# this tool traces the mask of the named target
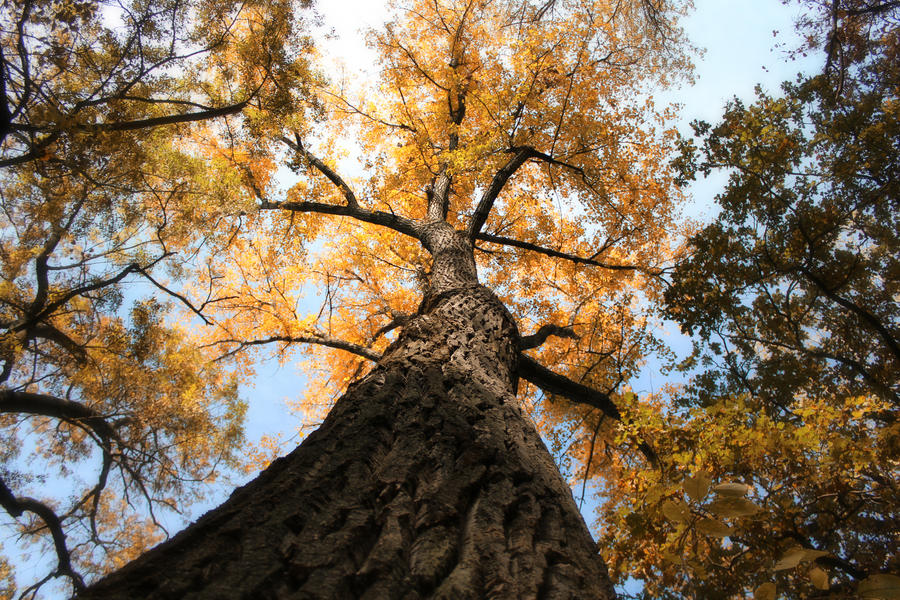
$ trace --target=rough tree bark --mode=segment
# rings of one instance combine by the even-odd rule
[[[434,258],[431,286],[418,312],[368,376],[351,386],[318,429],[288,456],[277,460],[255,480],[234,492],[229,500],[177,536],[83,592],[78,598],[285,598],[615,598],[606,571],[571,494],[536,431],[515,404],[519,335],[510,314],[491,292],[477,283],[471,247],[464,235],[441,223],[422,235]]]

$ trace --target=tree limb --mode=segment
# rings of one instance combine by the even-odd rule
[[[97,131],[125,131],[149,128],[166,125],[212,119],[241,112],[248,105],[249,99],[232,105],[197,112],[177,114],[136,120],[78,126],[79,129],[92,132]]]
[[[564,376],[558,374],[545,367],[524,353],[519,353],[518,375],[547,393],[562,396],[575,403],[584,404],[599,409],[604,414],[618,421],[622,421],[621,414],[609,395],[574,381]],[[658,466],[659,460],[654,450],[645,441],[637,441],[639,449],[653,466]]]
[[[347,207],[358,208],[358,203],[354,193],[347,183],[332,169],[321,160],[307,150],[303,145],[300,136],[295,131],[295,142],[284,136],[277,138],[296,152],[302,156],[314,167],[333,183],[342,193],[347,203]]]
[[[0,390],[0,413],[21,413],[55,418],[90,428],[100,439],[111,440],[117,438],[116,433],[103,416],[94,410],[80,403],[44,394],[32,392],[5,390]]]
[[[380,211],[372,211],[356,207],[334,205],[316,202],[273,202],[265,200],[258,206],[262,210],[282,210],[300,212],[311,212],[351,217],[357,220],[383,226],[416,239],[420,239],[419,229],[411,219]]]
[[[598,261],[593,258],[587,258],[543,247],[539,245],[510,238],[481,232],[475,237],[479,240],[501,245],[511,246],[570,261],[575,263],[591,265],[610,270],[627,271],[637,271],[647,273],[651,275],[660,275],[662,271],[631,265],[621,265],[605,263]]]
[[[272,336],[267,338],[247,341],[231,340],[223,340],[216,343],[237,343],[238,347],[216,359],[219,360],[232,355],[247,347],[279,342],[284,343],[303,343],[314,344],[343,350],[373,361],[378,361],[382,355],[378,352],[366,347],[333,337],[319,334],[305,336]]]
[[[585,404],[598,409],[608,416],[618,421],[622,420],[621,413],[608,395],[558,374],[545,367],[524,353],[520,353],[518,373],[523,378],[548,393],[563,396],[575,403]]]
[[[1,478],[0,480],[0,504],[12,517],[20,517],[24,511],[31,512],[39,517],[50,531],[52,536],[57,557],[58,565],[56,574],[67,576],[71,579],[76,590],[81,591],[85,586],[83,578],[72,568],[69,551],[66,544],[66,537],[61,521],[52,508],[40,501],[30,497],[16,497]]]
[[[542,326],[533,334],[520,337],[520,350],[526,350],[538,347],[545,343],[548,337],[553,336],[570,338],[571,339],[578,339],[578,336],[573,332],[571,328],[552,324],[547,324]]]
[[[482,196],[477,206],[467,229],[467,238],[474,243],[489,215],[494,203],[508,180],[526,161],[535,156],[536,150],[530,147],[521,147],[514,150],[515,155],[495,173],[490,185]]]

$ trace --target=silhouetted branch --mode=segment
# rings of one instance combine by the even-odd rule
[[[378,361],[381,357],[381,353],[357,344],[325,335],[315,334],[304,336],[273,336],[266,338],[254,340],[223,340],[216,343],[235,343],[238,347],[221,356],[218,360],[233,355],[247,347],[263,345],[274,343],[299,343],[314,344],[343,350],[373,361]]]
[[[534,334],[520,337],[520,350],[527,350],[541,346],[551,335],[559,337],[564,337],[572,339],[578,339],[578,336],[573,332],[571,328],[552,324],[542,325]]]
[[[564,376],[558,374],[545,367],[524,353],[520,353],[518,373],[521,377],[549,394],[562,396],[573,402],[587,405],[599,409],[604,414],[618,421],[622,420],[621,414],[609,395],[574,381]],[[655,452],[646,442],[638,441],[637,446],[652,465],[656,466],[660,463]]]
[[[562,259],[581,264],[591,265],[610,270],[629,271],[635,271],[647,273],[651,275],[657,275],[661,274],[662,270],[653,270],[642,267],[631,265],[621,265],[605,263],[592,258],[587,258],[547,248],[528,242],[526,242],[503,236],[495,235],[481,232],[477,234],[477,239],[491,243],[515,247]]]
[[[484,225],[499,194],[511,176],[528,160],[536,155],[536,151],[528,146],[516,149],[514,156],[495,173],[490,185],[482,196],[471,219],[467,232],[467,237],[473,243]]]
[[[25,512],[31,512],[41,519],[51,534],[53,541],[58,563],[56,575],[68,576],[72,581],[77,591],[85,587],[83,578],[72,568],[69,551],[66,544],[66,539],[61,520],[51,507],[40,501],[30,497],[16,497],[1,478],[0,481],[0,504],[12,517],[17,518]]]

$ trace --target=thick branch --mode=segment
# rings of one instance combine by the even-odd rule
[[[29,337],[44,339],[55,343],[70,353],[78,363],[83,363],[87,358],[87,354],[83,346],[55,327],[46,323],[40,323],[29,328],[27,333]]]
[[[115,439],[116,433],[103,416],[92,409],[80,403],[44,394],[31,392],[4,390],[0,390],[0,413],[19,413],[51,417],[88,427],[102,439],[106,441]]]
[[[523,147],[518,149],[513,157],[502,167],[495,174],[490,185],[481,198],[472,217],[466,234],[473,243],[483,227],[498,196],[509,179],[528,159],[534,157],[536,151],[529,147]]]
[[[562,396],[573,402],[587,405],[599,409],[606,415],[618,421],[622,420],[621,414],[609,395],[574,381],[564,376],[560,375],[541,365],[524,353],[519,354],[518,372],[521,377],[540,388],[546,393]],[[652,465],[658,465],[658,458],[654,450],[646,442],[638,441],[637,446]]]
[[[125,131],[149,128],[166,125],[212,119],[241,112],[248,104],[250,100],[245,100],[239,103],[223,107],[190,113],[177,114],[137,120],[96,124],[79,126],[79,128],[88,131]]]
[[[356,207],[333,205],[315,202],[278,202],[262,201],[259,208],[263,210],[283,210],[301,212],[311,212],[351,217],[355,219],[389,228],[416,239],[420,239],[419,231],[414,222],[407,218],[380,211],[372,211]]]
[[[621,414],[609,396],[604,393],[574,381],[564,376],[558,374],[545,367],[524,353],[520,353],[518,373],[521,377],[550,394],[563,396],[573,402],[588,405],[598,409],[608,416],[618,421],[622,419]]]
[[[541,346],[551,335],[559,337],[564,337],[572,339],[578,339],[578,336],[569,328],[553,324],[542,325],[534,334],[520,337],[520,350],[525,350],[535,348]]]

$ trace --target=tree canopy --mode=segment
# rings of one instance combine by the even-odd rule
[[[378,78],[361,86],[326,71],[307,35],[311,14],[305,3],[213,0],[100,1],[30,0],[0,3],[0,144],[2,286],[0,290],[0,426],[3,430],[0,502],[22,538],[51,549],[55,565],[23,597],[57,576],[74,585],[119,566],[165,535],[158,513],[186,508],[221,472],[268,460],[243,439],[239,383],[251,380],[259,353],[272,350],[285,361],[300,347],[313,377],[297,407],[312,423],[387,350],[420,307],[453,288],[466,268],[500,298],[520,331],[518,399],[574,482],[599,490],[598,546],[617,583],[638,578],[650,597],[768,597],[857,593],[877,597],[897,587],[898,348],[897,299],[898,3],[805,0],[805,52],[824,51],[824,71],[785,85],[781,96],[760,90],[754,103],[732,102],[720,124],[697,124],[695,141],[678,138],[673,109],[654,105],[653,91],[690,76],[689,46],[678,24],[686,3],[664,0],[407,0],[396,3],[392,20],[368,39],[381,58]],[[655,327],[662,315],[695,338],[696,352],[680,365],[691,381],[640,397],[628,387],[653,353],[667,354]],[[693,232],[679,216],[683,182],[715,168],[731,173],[715,221]],[[56,498],[42,490],[45,467],[69,488]],[[71,466],[85,459],[98,465],[86,483]],[[456,269],[438,268],[435,252],[452,253]]]
[[[55,575],[68,577],[80,587],[83,573],[98,573],[123,563],[163,537],[159,511],[178,511],[198,496],[223,465],[237,462],[245,404],[237,395],[237,378],[194,343],[172,306],[190,304],[176,283],[228,233],[214,223],[237,210],[234,178],[223,177],[214,157],[203,155],[192,137],[198,124],[213,120],[233,137],[265,129],[268,118],[290,118],[309,78],[304,56],[309,46],[296,32],[294,9],[288,2],[67,2],[27,0],[0,3],[0,179],[2,282],[0,286],[0,408],[3,432],[0,505],[17,524],[19,537],[51,546],[56,565],[47,576],[22,592],[25,596]],[[48,493],[61,480],[67,488],[60,494]],[[199,316],[204,300],[191,307]]]
[[[826,49],[823,71],[786,83],[778,96],[759,89],[754,103],[731,102],[720,124],[695,123],[699,149],[686,151],[682,165],[686,176],[724,168],[730,175],[724,191],[717,196],[718,216],[690,238],[687,259],[679,263],[665,292],[665,310],[697,343],[688,364],[696,373],[688,385],[657,401],[656,412],[642,405],[637,422],[652,430],[657,452],[668,459],[669,474],[620,467],[620,480],[610,479],[600,521],[606,533],[601,542],[625,574],[641,573],[654,597],[734,597],[754,588],[757,597],[894,597],[900,587],[897,538],[898,380],[898,151],[898,8],[895,3],[809,2],[807,51],[818,45]]]

